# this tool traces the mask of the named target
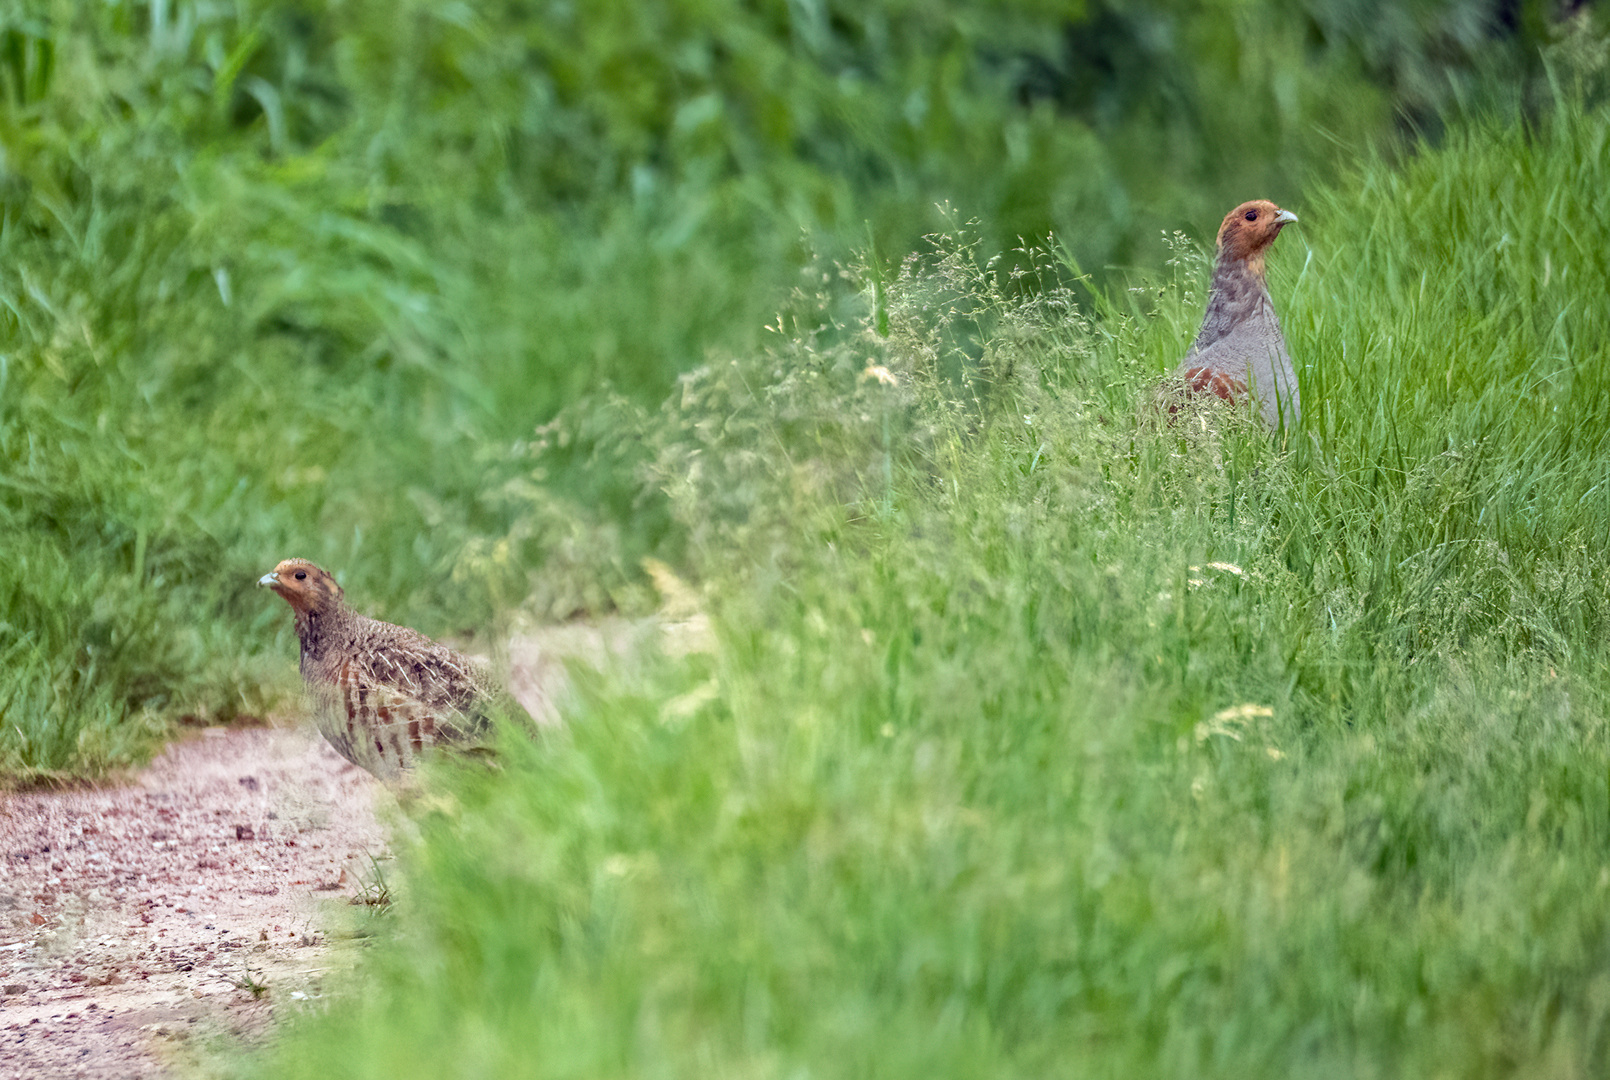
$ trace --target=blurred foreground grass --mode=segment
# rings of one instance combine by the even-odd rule
[[[563,732],[508,748],[501,776],[438,774],[455,798],[419,813],[394,926],[349,985],[250,1068],[275,1077],[878,1076],[1287,1077],[1603,1075],[1610,1058],[1610,835],[1605,639],[1610,610],[1610,363],[1610,125],[1565,92],[1532,128],[1468,122],[1400,168],[1374,161],[1307,199],[1271,257],[1273,290],[1303,375],[1306,427],[1283,452],[1259,429],[1214,405],[1169,425],[1140,405],[1196,328],[1206,265],[1188,243],[1161,280],[1139,278],[1082,314],[1044,256],[994,263],[958,228],[890,280],[868,269],[860,309],[847,315],[831,274],[798,295],[769,347],[692,371],[659,414],[614,403],[611,426],[640,444],[646,486],[663,493],[717,634],[713,651],[589,675]],[[541,484],[509,486],[516,543],[555,515]],[[548,428],[531,468],[586,434],[588,411]],[[1025,292],[1020,268],[1049,279]]]

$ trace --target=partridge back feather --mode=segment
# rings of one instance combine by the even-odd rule
[[[1214,394],[1227,400],[1255,398],[1262,418],[1271,429],[1293,428],[1301,417],[1301,405],[1295,371],[1265,282],[1265,253],[1285,224],[1297,221],[1296,216],[1263,199],[1242,204],[1227,215],[1218,233],[1216,258],[1206,311],[1196,340],[1177,370],[1191,392]]]
[[[344,758],[384,779],[396,778],[431,747],[473,748],[487,738],[490,728],[489,713],[501,692],[485,667],[411,629],[368,618],[347,608],[341,588],[328,573],[306,560],[289,559],[258,581],[283,596],[294,610],[301,651],[300,670],[311,698],[315,727]]]

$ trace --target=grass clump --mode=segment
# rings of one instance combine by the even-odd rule
[[[590,675],[563,735],[510,748],[501,777],[463,779],[454,812],[422,814],[393,942],[376,948],[360,988],[296,1030],[262,1066],[280,1076],[739,1074],[1077,1076],[1597,1075],[1610,1055],[1610,953],[1606,682],[1605,323],[1610,153],[1605,114],[1569,97],[1529,129],[1473,121],[1399,170],[1373,161],[1306,204],[1272,256],[1272,287],[1305,388],[1305,428],[1282,450],[1248,418],[1213,405],[1168,421],[1146,403],[1195,330],[1206,260],[1184,246],[1168,279],[1137,279],[1083,315],[1029,255],[1016,276],[953,233],[890,279],[867,269],[859,311],[818,276],[803,289],[770,350],[692,372],[659,416],[640,417],[640,462],[717,630],[714,650]]]

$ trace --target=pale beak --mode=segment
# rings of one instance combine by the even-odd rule
[[[1274,219],[1276,224],[1281,225],[1298,222],[1299,220],[1296,214],[1286,210],[1281,210]]]
[[[279,585],[279,580],[276,572],[271,571],[258,579],[257,584],[259,587],[268,586],[270,587]]]

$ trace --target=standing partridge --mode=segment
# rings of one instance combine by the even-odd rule
[[[1264,199],[1240,204],[1225,217],[1217,236],[1217,252],[1206,311],[1198,336],[1177,371],[1191,392],[1211,392],[1226,400],[1255,399],[1263,420],[1272,430],[1293,429],[1300,418],[1300,396],[1295,373],[1265,281],[1265,254],[1284,226],[1297,221],[1297,216]]]
[[[290,603],[300,644],[300,670],[311,698],[315,727],[343,757],[383,779],[397,779],[427,747],[440,745],[471,750],[489,734],[488,708],[498,695],[495,682],[482,666],[413,630],[362,616],[346,605],[341,588],[329,573],[305,559],[288,559],[258,580]]]

